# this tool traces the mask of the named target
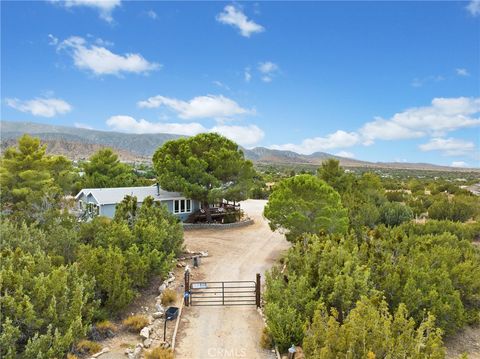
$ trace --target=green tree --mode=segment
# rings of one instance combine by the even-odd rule
[[[309,327],[303,343],[306,357],[322,359],[351,358],[404,358],[421,359],[425,358],[436,359],[444,358],[445,354],[442,343],[442,333],[434,324],[435,319],[430,314],[416,330],[414,321],[407,317],[406,307],[402,304],[393,317],[389,312],[387,303],[383,300],[379,303],[366,297],[362,297],[343,323],[338,321],[336,310],[331,311],[330,316],[324,304],[320,303],[315,313],[313,321]]]
[[[6,150],[0,164],[0,182],[2,189],[1,203],[3,210],[19,212],[27,216],[39,206],[51,195],[54,190],[54,181],[49,170],[50,166],[49,159],[46,155],[46,146],[40,144],[40,140],[24,134],[18,141],[18,147],[11,147]]]
[[[449,220],[454,221],[465,222],[474,216],[476,209],[475,203],[467,197],[457,196],[450,200],[445,196],[440,196],[438,199],[438,196],[430,207],[429,206],[428,213],[430,218],[438,220]]]
[[[404,222],[409,221],[413,219],[413,214],[412,210],[408,206],[398,202],[386,202],[380,209],[380,215],[382,223],[388,226],[397,226]]]
[[[75,187],[80,179],[79,175],[73,170],[72,162],[63,156],[51,156],[50,159],[50,171],[53,178],[60,190],[60,195],[69,194],[75,191]]]
[[[245,199],[248,194],[254,173],[252,163],[245,159],[243,152],[239,149],[237,144],[215,133],[204,133],[196,136],[167,142],[155,152],[153,159],[154,167],[157,173],[159,183],[164,190],[177,191],[190,198],[200,201],[207,215],[207,220],[211,221],[209,205],[222,199],[237,200]]]
[[[120,162],[118,156],[111,148],[106,148],[98,151],[90,157],[88,162],[84,163],[83,167],[85,174],[83,178],[85,188],[100,188],[115,187],[130,186],[135,184],[135,177],[132,169],[127,165]]]
[[[351,187],[352,183],[352,177],[345,173],[338,160],[333,159],[329,159],[322,162],[321,166],[317,171],[317,175],[323,180],[331,186],[340,193],[344,193]]]
[[[273,192],[270,196],[264,211],[264,215],[270,222],[270,226],[273,230],[282,229],[287,230],[286,236],[288,240],[294,242],[300,239],[304,234],[331,233],[345,233],[348,227],[347,211],[342,206],[339,194],[331,187],[323,181],[312,175],[305,174],[292,177],[286,179],[277,184]]]
[[[136,221],[138,209],[137,199],[135,196],[131,196],[127,195],[120,203],[116,205],[114,218],[117,222],[123,220],[127,222],[131,229]]]

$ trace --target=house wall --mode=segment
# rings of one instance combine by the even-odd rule
[[[161,201],[161,203],[167,207],[168,211],[178,217],[181,221],[185,221],[189,216],[190,214],[194,212],[200,208],[200,203],[195,200],[191,200],[191,208],[192,208],[191,212],[185,213],[174,213],[174,207],[173,200],[166,201]],[[113,218],[115,214],[116,204],[104,204],[106,205],[101,205],[99,211],[99,215],[108,217]],[[82,196],[78,199],[86,203],[93,203],[97,204],[96,200],[91,196]],[[141,206],[143,202],[139,202],[137,206]]]
[[[100,207],[100,211],[99,215],[104,216],[111,218],[113,218],[115,214],[116,204],[105,204],[107,205],[103,205]]]
[[[199,202],[195,200],[191,200],[191,212],[185,213],[174,213],[174,202],[173,200],[169,200],[167,201],[161,201],[161,203],[167,206],[168,211],[178,217],[181,221],[185,221],[190,215],[190,214],[194,212],[200,208],[200,204]]]

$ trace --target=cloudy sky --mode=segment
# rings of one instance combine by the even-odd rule
[[[262,146],[305,153],[321,151],[364,160],[426,162],[458,166],[479,166],[480,110],[480,1],[415,2],[124,2],[117,0],[69,0],[65,1],[1,2],[1,120],[30,121],[133,133],[164,132],[191,135],[207,131],[218,132],[247,147]]]

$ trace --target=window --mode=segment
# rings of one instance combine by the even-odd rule
[[[174,200],[173,207],[174,214],[175,213],[189,213],[192,211],[191,204],[191,200],[187,199],[184,199],[180,200]]]

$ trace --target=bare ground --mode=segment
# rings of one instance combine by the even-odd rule
[[[447,353],[446,357],[451,359],[455,358],[459,358],[463,353],[467,354],[469,359],[480,359],[480,326],[468,326],[464,328],[460,331],[454,335],[450,337],[445,339],[445,344],[447,348]]]
[[[185,243],[190,250],[199,251],[207,250],[209,254],[208,258],[203,258],[200,268],[194,272],[196,277],[192,280],[200,279],[207,281],[230,280],[255,280],[256,273],[261,273],[263,278],[265,273],[288,247],[283,235],[271,231],[262,215],[266,201],[258,200],[249,200],[242,203],[242,207],[249,216],[254,219],[255,223],[246,227],[221,230],[198,230],[185,232]],[[177,358],[181,359],[232,358],[275,358],[273,353],[260,347],[259,340],[264,325],[262,319],[254,306],[236,307],[205,307],[184,307],[175,352]]]

